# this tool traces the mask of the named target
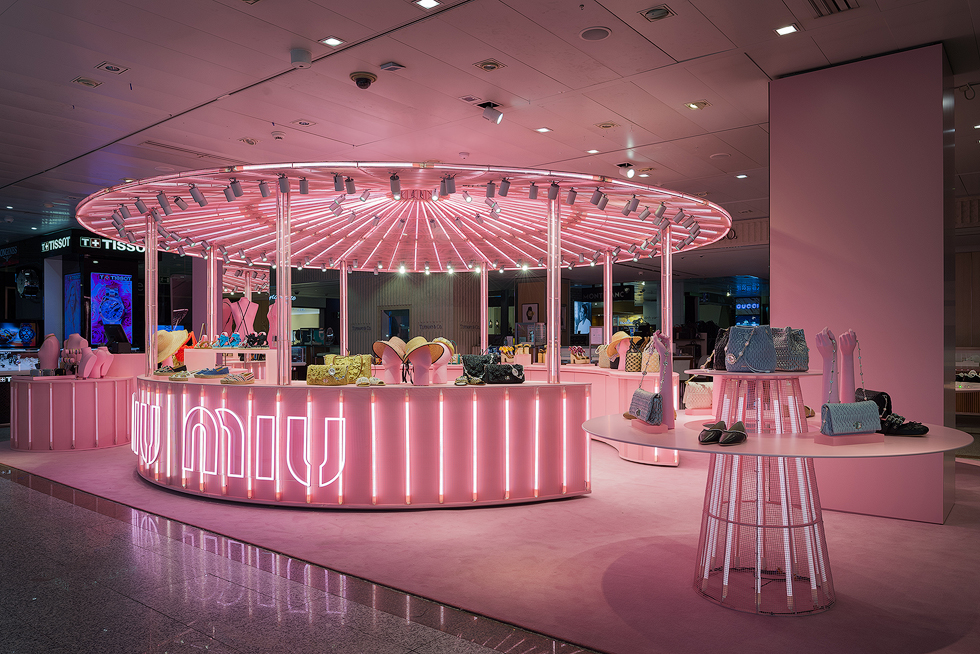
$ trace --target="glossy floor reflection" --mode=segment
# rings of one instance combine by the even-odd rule
[[[0,652],[170,652],[330,652],[384,654],[473,654],[501,652],[516,654],[576,654],[587,650],[224,537],[91,495],[6,466],[0,469]]]

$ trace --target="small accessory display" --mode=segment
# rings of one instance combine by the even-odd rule
[[[347,383],[351,384],[355,384],[360,377],[371,377],[371,355],[356,355],[342,356],[334,354],[323,354],[324,361],[324,365],[344,366],[347,370]]]
[[[643,340],[632,340],[628,351],[625,356],[625,364],[624,368],[625,372],[640,372],[642,369],[643,353]]]
[[[686,409],[699,409],[710,408],[712,405],[712,389],[713,383],[709,381],[703,382],[692,380],[686,382],[683,400]]]
[[[468,377],[477,377],[482,378],[487,365],[500,363],[500,359],[498,354],[482,354],[478,355],[468,354],[461,355],[464,372]]]
[[[348,370],[348,366],[344,365],[330,364],[326,365],[310,365],[307,369],[307,385],[339,386],[347,384]]]
[[[515,354],[515,347],[511,346],[500,346],[498,350],[500,357],[501,362],[506,363],[513,363]]]
[[[519,364],[497,364],[491,363],[486,366],[483,381],[488,384],[519,384],[525,381],[523,366]]]
[[[196,372],[190,371],[186,369],[175,373],[169,376],[169,380],[178,382],[187,381],[194,377]]]
[[[809,360],[809,351],[803,329],[794,329],[788,327],[772,330],[773,337],[776,354],[776,371],[804,372],[808,370]]]
[[[240,385],[253,384],[255,379],[253,373],[246,371],[247,372],[233,374],[222,378],[220,383],[230,385]]]
[[[464,375],[457,378],[456,379],[454,383],[457,386],[464,386],[468,385],[468,378]]]
[[[642,352],[641,371],[651,373],[658,373],[660,370],[661,362],[659,353],[655,348],[649,347],[645,347]]]
[[[877,403],[869,400],[851,403],[833,403],[829,402],[832,392],[833,384],[836,377],[837,351],[836,340],[831,340],[833,350],[831,370],[831,381],[828,402],[822,405],[821,412],[821,433],[831,436],[868,433],[873,433],[879,430],[881,425]],[[863,366],[861,371],[862,387],[864,387]]]
[[[366,387],[370,386],[370,381],[368,377],[359,377],[356,382],[356,386],[361,387]]]
[[[582,346],[569,346],[570,362],[573,364],[585,364],[590,363],[589,357]]]
[[[758,326],[735,326],[730,328],[725,357],[726,370],[734,372],[769,373],[776,370],[776,355],[772,332],[767,324]]]
[[[710,367],[717,370],[726,370],[726,356],[725,358],[726,349],[729,338],[729,330],[723,328],[718,330],[715,342],[715,346],[711,356],[712,364]]]

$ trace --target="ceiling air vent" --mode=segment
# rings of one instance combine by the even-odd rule
[[[98,81],[80,76],[73,79],[72,82],[91,88],[95,88],[101,85],[103,83]]]
[[[463,101],[471,104],[475,104],[482,101],[482,98],[474,95],[465,95],[458,98]]]
[[[129,68],[116,64],[109,62],[105,61],[96,66],[96,68],[112,73],[117,74],[121,74],[129,70]]]
[[[594,125],[601,129],[610,129],[621,126],[614,122],[610,121],[598,123]]]
[[[853,9],[858,8],[858,4],[856,0],[808,0],[813,9],[817,18],[840,13]]]

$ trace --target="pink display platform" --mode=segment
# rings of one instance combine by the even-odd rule
[[[223,499],[273,504],[360,509],[464,507],[562,498],[590,493],[589,438],[580,425],[588,417],[589,385],[577,383],[470,386],[428,385],[309,387],[300,382],[289,386],[257,385],[223,385],[216,381],[171,382],[141,376],[133,402],[133,449],[138,455],[138,473],[153,483],[189,493]]]
[[[129,410],[134,384],[133,377],[89,379],[61,376],[30,377],[14,376],[11,381],[11,448],[20,450],[67,451],[112,447],[129,443]]]
[[[929,424],[930,433],[922,437],[885,437],[883,442],[837,446],[820,444],[804,433],[771,433],[751,434],[745,443],[731,446],[703,445],[697,440],[702,421],[687,421],[665,434],[646,434],[632,428],[622,416],[614,414],[592,418],[582,425],[587,432],[605,439],[655,447],[711,453],[702,518],[694,587],[699,594],[718,604],[741,611],[769,614],[801,614],[821,612],[836,601],[812,458],[897,457],[950,451],[971,444],[974,437],[961,431]]]

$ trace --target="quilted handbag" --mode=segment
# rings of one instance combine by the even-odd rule
[[[892,402],[890,396],[885,392],[869,390],[862,388],[855,389],[855,401],[858,402],[868,400],[873,401],[877,404],[879,411],[879,416],[883,418],[892,413]]]
[[[606,344],[600,344],[597,348],[598,357],[598,361],[597,365],[601,368],[611,368],[611,361],[607,351]]]
[[[760,326],[735,326],[730,328],[725,353],[725,360],[726,370],[736,372],[767,373],[774,372],[776,368],[776,355],[772,332],[767,324]]]
[[[688,380],[685,386],[685,390],[683,399],[686,408],[691,409],[711,408],[712,404],[712,381],[703,382]]]
[[[371,355],[355,355],[343,356],[331,354],[326,354],[324,357],[324,365],[343,366],[347,368],[347,379],[346,383],[354,385],[359,377],[371,377]]]
[[[809,351],[803,329],[793,329],[788,327],[772,330],[774,345],[776,352],[776,371],[789,371],[804,372],[808,370],[809,358]]]
[[[628,412],[633,417],[653,425],[660,425],[663,417],[663,401],[660,393],[655,393],[639,388],[633,393]]]
[[[643,350],[640,372],[655,373],[659,373],[661,364],[659,352],[652,347],[648,347]]]
[[[729,338],[729,330],[723,328],[718,331],[713,352],[711,356],[712,364],[710,368],[718,370],[726,370],[725,355],[725,351]]]
[[[873,400],[850,403],[825,403],[821,409],[821,433],[834,436],[848,434],[872,433],[882,429],[878,411],[878,405]]]
[[[519,364],[500,364],[492,363],[486,365],[483,377],[484,382],[488,384],[518,384],[525,382],[523,366]]]
[[[328,364],[326,365],[310,365],[307,369],[307,385],[336,386],[347,385],[348,369],[348,365]]]
[[[463,354],[461,357],[464,372],[467,376],[483,378],[486,366],[493,364],[499,364],[500,360],[499,354],[482,354],[478,355],[468,354]]]
[[[642,370],[643,348],[643,341],[631,341],[629,349],[625,355],[625,361],[624,372],[639,372]]]

